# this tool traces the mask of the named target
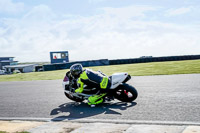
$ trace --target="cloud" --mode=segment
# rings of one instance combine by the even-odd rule
[[[47,20],[52,19],[55,15],[51,9],[46,5],[40,5],[33,7],[33,9],[24,15],[23,19],[26,19],[30,21],[37,20],[35,21],[39,22],[43,20]]]
[[[0,13],[15,13],[13,14],[20,12],[24,10],[24,3],[20,2],[15,3],[10,0],[0,0]]]
[[[117,8],[108,7],[102,8],[105,13],[106,14],[107,14],[114,17],[116,16],[122,18],[127,19],[135,17],[145,17],[145,15],[146,17],[145,12],[152,11],[156,10],[158,8],[150,6],[146,6],[142,5],[144,6],[132,6]]]
[[[171,16],[176,16],[185,14],[190,12],[191,11],[191,7],[181,7],[183,8],[171,9],[167,10],[165,14],[165,15],[170,17]]]
[[[187,26],[174,23],[165,22],[158,20],[147,20],[148,16],[146,12],[154,11],[158,8],[147,6],[132,6],[120,8],[103,8],[101,13],[91,16],[76,16],[68,14],[56,15],[52,9],[46,5],[41,5],[34,7],[21,18],[9,19],[4,19],[0,21],[5,25],[0,28],[0,56],[15,56],[20,62],[35,61],[50,61],[49,52],[52,51],[69,51],[70,60],[78,60],[105,59],[130,58],[139,57],[143,55],[163,56],[166,55],[193,54],[198,54],[200,47],[199,45],[200,41],[199,37],[200,33],[196,25]]]

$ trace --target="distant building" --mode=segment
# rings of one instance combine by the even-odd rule
[[[3,66],[10,65],[17,65],[18,63],[18,61],[14,61],[13,58],[15,57],[0,57],[0,69],[3,69]]]
[[[6,73],[12,73],[17,70],[21,72],[22,73],[33,72],[35,68],[35,65],[33,64],[26,64],[24,65],[14,65],[4,66],[4,69]]]
[[[58,63],[64,63],[69,62],[69,58],[68,51],[59,51],[55,52],[50,52],[51,64]]]
[[[139,58],[153,58],[153,56],[142,56]]]

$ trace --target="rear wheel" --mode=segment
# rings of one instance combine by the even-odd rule
[[[75,101],[76,102],[81,102],[85,100],[83,99],[81,99],[73,96],[65,92],[64,91],[65,96],[71,100]]]
[[[138,95],[137,90],[132,86],[127,84],[123,84],[119,86],[114,90],[116,90],[114,96],[115,98],[123,102],[130,102],[134,101],[137,97]]]

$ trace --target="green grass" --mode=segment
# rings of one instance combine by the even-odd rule
[[[178,61],[162,62],[144,63],[132,64],[116,65],[104,66],[92,67],[88,67],[94,70],[100,70],[104,73],[108,75],[111,75],[112,73],[119,72],[128,72],[130,75],[135,76],[155,75],[162,75],[181,74],[185,74],[200,73],[200,60],[190,60],[186,61]],[[51,71],[42,72],[24,73],[20,74],[6,75],[1,75],[0,77],[0,81],[22,81],[41,80],[46,80],[63,79],[64,75],[69,70],[67,69],[63,70]]]

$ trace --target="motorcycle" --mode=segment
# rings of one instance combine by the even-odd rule
[[[138,94],[137,90],[132,86],[126,83],[128,81],[132,78],[131,77],[128,73],[114,73],[114,74],[109,77],[109,78],[111,81],[111,86],[109,90],[109,94],[105,97],[104,96],[104,101],[110,101],[116,99],[117,99],[123,102],[131,102],[135,100],[137,98]],[[67,98],[76,102],[83,102],[84,100],[88,100],[89,97],[93,95],[97,95],[101,92],[100,91],[99,89],[90,87],[91,86],[84,85],[84,89],[82,93],[75,93],[75,89],[78,88],[77,82],[76,79],[68,79],[70,78],[66,75],[63,80],[63,82],[62,84],[64,89],[64,93]],[[95,105],[91,105],[91,107],[95,107]]]

